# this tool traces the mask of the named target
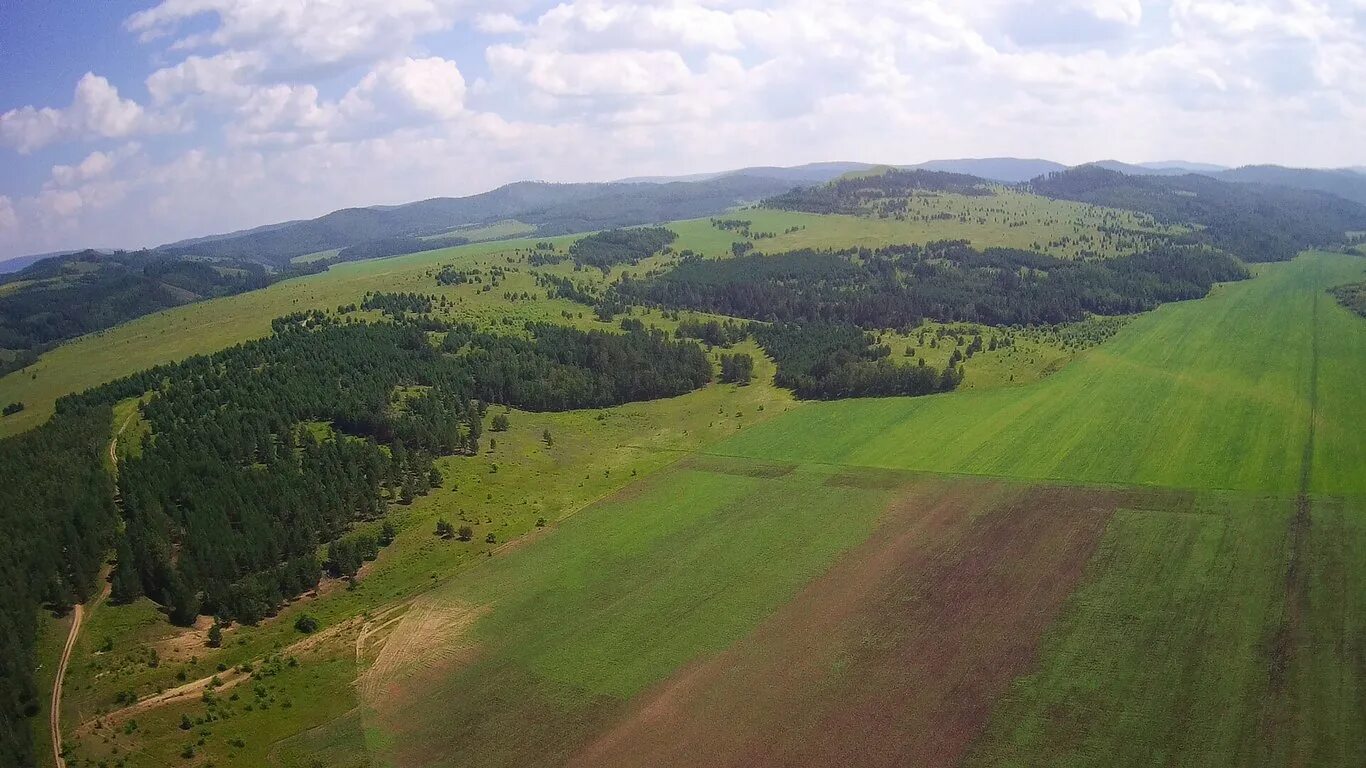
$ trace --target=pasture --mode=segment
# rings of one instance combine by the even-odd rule
[[[1317,399],[1311,490],[1327,495],[1366,493],[1366,439],[1362,430],[1360,383],[1366,376],[1361,322],[1326,296],[1327,287],[1357,279],[1364,268],[1359,258],[1318,252],[1284,264],[1258,265],[1256,279],[1218,287],[1207,299],[1168,305],[1131,321],[1107,343],[1081,353],[1075,363],[1031,386],[905,399],[861,399],[811,405],[788,417],[740,434],[710,450],[722,455],[1076,482],[1147,484],[1206,489],[1232,489],[1290,495],[1298,491],[1313,401]]]

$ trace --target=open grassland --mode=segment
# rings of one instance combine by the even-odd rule
[[[1086,352],[1061,372],[1031,386],[907,399],[853,400],[809,406],[801,413],[740,434],[715,448],[716,453],[805,462],[824,462],[1084,482],[1155,484],[1196,488],[1222,488],[1292,494],[1299,488],[1302,455],[1308,436],[1314,334],[1318,334],[1317,414],[1312,491],[1325,494],[1366,493],[1366,443],[1363,439],[1360,381],[1366,380],[1362,322],[1331,302],[1324,288],[1359,278],[1364,264],[1355,257],[1317,252],[1283,264],[1259,266],[1257,279],[1219,287],[1207,299],[1164,306],[1127,324],[1110,342]]]
[[[890,244],[921,243],[944,239],[963,239],[980,248],[995,246],[1037,250],[1062,258],[1074,258],[1088,250],[1101,257],[1122,255],[1113,242],[1106,243],[1100,227],[1107,226],[1154,233],[1179,231],[1163,227],[1138,214],[1065,201],[1054,200],[1020,192],[1002,190],[993,195],[976,197],[953,194],[931,194],[912,197],[911,215],[904,219],[888,216],[823,215],[761,208],[744,208],[720,218],[750,221],[755,249],[769,253],[805,248],[883,247]],[[705,219],[671,224],[680,235],[679,249],[690,248],[707,256],[728,252],[732,242],[745,240],[734,231],[716,229]]]

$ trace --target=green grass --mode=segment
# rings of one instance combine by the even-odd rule
[[[1198,513],[1158,511],[1118,511],[1088,569],[1088,580],[1074,592],[1064,613],[1045,637],[1036,670],[1016,680],[997,706],[968,766],[1059,766],[1248,765],[1257,763],[1255,749],[1268,668],[1267,651],[1280,609],[1285,532],[1292,501],[1230,500]]]
[[[866,537],[892,491],[827,485],[829,470],[806,467],[778,477],[752,476],[743,461],[728,470],[676,468],[636,484],[624,497],[611,499],[576,517],[536,544],[492,561],[440,591],[435,598],[452,604],[493,607],[467,638],[478,649],[476,662],[415,686],[375,716],[393,734],[400,763],[411,761],[417,748],[426,756],[421,765],[554,764],[635,695],[691,660],[723,649],[746,633],[844,550]]]
[[[536,226],[513,219],[508,219],[491,224],[480,226],[458,227],[443,233],[422,238],[423,239],[438,239],[443,237],[454,236],[464,237],[474,242],[504,239],[534,235]]]
[[[1320,330],[1319,397],[1313,490],[1328,494],[1366,493],[1366,452],[1362,436],[1360,382],[1366,379],[1366,355],[1360,354],[1366,327],[1343,311],[1328,308],[1323,288],[1355,278],[1363,266],[1353,257],[1318,252],[1287,263],[1259,267],[1256,279],[1219,287],[1205,300],[1166,305],[1129,323],[1110,342],[1086,352],[1061,372],[1030,386],[909,399],[851,400],[818,405],[740,434],[713,449],[718,453],[779,459],[1084,482],[1153,484],[1197,488],[1225,488],[1292,494],[1297,490],[1309,416],[1309,387],[1315,302]]]

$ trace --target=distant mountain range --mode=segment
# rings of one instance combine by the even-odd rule
[[[739,204],[780,194],[798,186],[822,184],[845,175],[887,166],[858,162],[824,162],[788,167],[757,166],[725,171],[677,176],[644,176],[603,183],[556,184],[520,181],[488,192],[459,198],[437,198],[401,205],[343,209],[315,219],[274,223],[250,229],[173,242],[152,250],[162,255],[248,261],[283,270],[297,257],[385,240],[458,234],[459,229],[515,219],[533,227],[536,233],[546,236],[717,214]],[[1265,165],[1230,168],[1212,164],[1177,160],[1137,163],[1105,160],[1088,164],[1127,175],[1175,177],[1194,174],[1234,183],[1267,184],[1331,194],[1366,205],[1366,167],[1343,169],[1304,169]],[[995,157],[946,159],[893,167],[965,174],[1004,184],[1020,184],[1073,166],[1038,158]],[[42,259],[74,253],[70,251],[14,258],[0,263],[0,274],[15,273]]]

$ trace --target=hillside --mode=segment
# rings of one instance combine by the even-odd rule
[[[1043,174],[1066,169],[1065,165],[1049,160],[1003,157],[999,158],[973,158],[927,161],[907,168],[969,175],[1000,182],[1011,183],[1024,182]]]
[[[1319,169],[1289,168],[1273,165],[1255,165],[1226,170],[1212,175],[1223,181],[1267,184],[1328,193],[1366,206],[1366,175],[1347,169]]]
[[[251,262],[224,262],[210,263],[165,257],[149,252],[103,254],[94,250],[45,258],[13,274],[0,276],[0,373],[15,370],[33,362],[41,352],[59,342],[159,310],[217,296],[223,296],[264,287],[280,277]]]
[[[1366,228],[1366,207],[1327,193],[1259,184],[1227,183],[1203,175],[1189,174],[1168,177],[1128,175],[1094,164],[1042,176],[1028,183],[1029,190],[1045,196],[1141,212],[1167,223],[1188,222],[1203,227],[1202,238],[1246,261],[1286,261],[1305,248],[1341,242],[1347,232]]]
[[[759,175],[739,174],[695,182],[553,184],[521,181],[484,193],[461,198],[437,198],[396,206],[345,209],[311,220],[259,228],[244,233],[163,246],[156,250],[167,255],[249,260],[276,267],[287,265],[294,257],[391,238],[430,236],[464,226],[490,224],[513,218],[536,227],[538,234],[547,236],[716,214],[740,203],[776,194],[793,186],[791,181]]]

